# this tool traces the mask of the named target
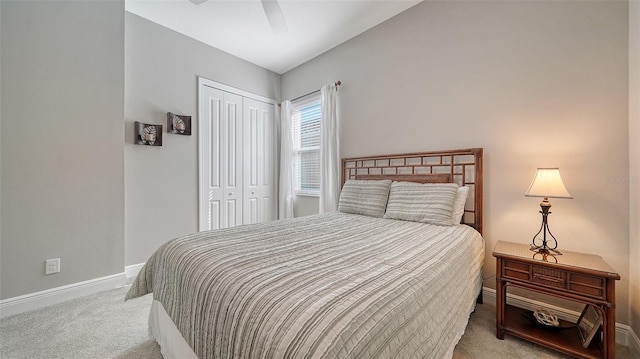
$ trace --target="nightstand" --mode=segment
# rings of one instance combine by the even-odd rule
[[[562,255],[544,255],[529,250],[529,244],[498,241],[492,255],[497,258],[496,279],[496,302],[497,338],[502,339],[506,333],[579,358],[615,358],[615,281],[621,278],[600,256],[567,251],[562,250]],[[526,310],[506,304],[506,295],[508,287],[514,287],[594,306],[603,318],[601,337],[597,335],[588,347],[584,349],[577,327],[566,330],[556,330],[544,328],[525,317],[531,313]]]

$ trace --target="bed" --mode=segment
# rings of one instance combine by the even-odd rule
[[[197,233],[169,241],[152,254],[132,284],[126,299],[154,293],[149,322],[150,335],[158,341],[164,358],[450,358],[481,295],[484,242],[482,238],[482,149],[459,150],[350,158],[342,159],[343,195],[337,212]],[[426,221],[403,210],[416,206],[405,203],[416,190],[448,196],[460,186],[468,190],[459,222],[428,223],[452,207],[431,206]],[[380,203],[384,186],[389,187],[380,213]]]

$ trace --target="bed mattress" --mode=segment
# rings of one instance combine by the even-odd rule
[[[451,357],[455,345],[463,333],[481,287],[481,269],[484,257],[484,239],[467,225],[441,226],[334,212],[326,214],[198,233],[167,242],[153,254],[139,273],[127,295],[127,299],[153,292],[155,311],[171,319],[175,330],[198,358],[436,358]],[[150,330],[163,346],[161,325]]]

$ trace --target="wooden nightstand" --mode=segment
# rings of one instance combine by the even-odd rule
[[[580,358],[615,358],[615,281],[621,278],[600,256],[577,253],[563,250],[561,255],[551,255],[543,256],[530,250],[528,244],[497,241],[493,254],[497,259],[496,280],[496,303],[497,337],[502,340],[507,333]],[[565,330],[552,330],[541,327],[524,317],[529,311],[506,304],[507,287],[516,287],[585,304],[593,305],[603,316],[602,341],[597,334],[588,349],[583,347],[577,328]]]

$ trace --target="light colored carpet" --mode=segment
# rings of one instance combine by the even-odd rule
[[[122,301],[127,288],[122,288],[88,296],[0,320],[0,359],[60,358],[74,358],[161,359],[160,349],[155,341],[148,339],[147,330],[147,318],[152,299],[150,295],[126,302]],[[503,341],[495,338],[495,306],[491,302],[477,306],[471,317],[465,333],[454,352],[454,359],[502,358],[506,359],[555,358],[569,358],[565,356],[518,339],[508,336]],[[637,354],[632,354],[627,347],[617,346],[617,357],[621,359],[640,358]]]

